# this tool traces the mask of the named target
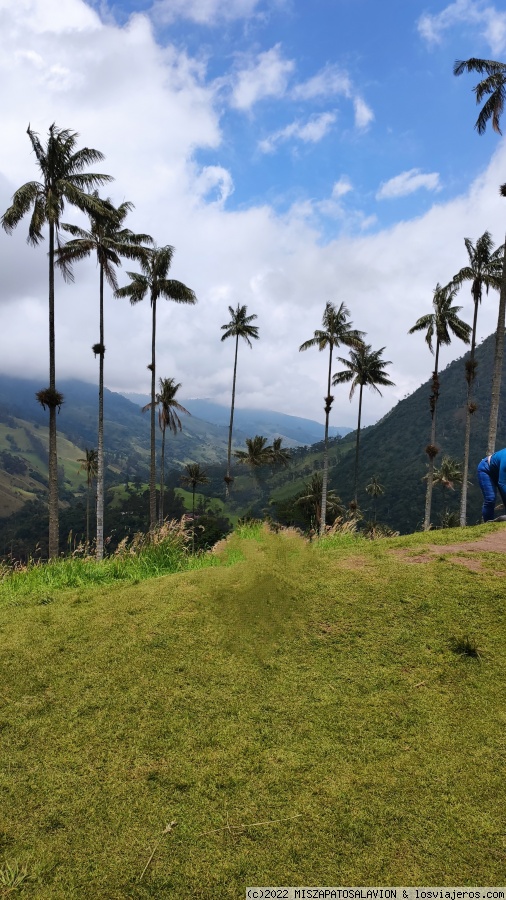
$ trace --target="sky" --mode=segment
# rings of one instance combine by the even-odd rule
[[[124,224],[176,249],[170,275],[194,289],[199,302],[193,307],[160,301],[157,322],[157,375],[181,382],[180,396],[230,403],[234,341],[221,342],[221,326],[230,321],[229,306],[245,305],[259,327],[259,341],[240,347],[236,402],[241,407],[273,409],[322,421],[328,354],[297,349],[320,327],[325,303],[346,304],[354,327],[364,332],[373,350],[383,348],[393,386],[364,396],[363,422],[370,425],[431,376],[432,358],[421,334],[407,335],[415,320],[431,310],[435,284],[445,284],[468,262],[463,238],[477,239],[487,229],[499,245],[506,229],[506,203],[497,190],[506,179],[506,143],[489,128],[482,137],[473,129],[478,112],[473,91],[479,75],[452,76],[453,61],[473,57],[506,60],[506,11],[487,0],[210,0],[0,0],[0,214],[6,210],[16,189],[39,176],[26,129],[29,124],[45,140],[51,123],[79,133],[78,144],[103,151],[105,160],[93,169],[115,176],[103,191],[115,204],[128,200],[136,206]],[[47,240],[35,249],[26,243],[28,216],[10,236],[0,230],[0,372],[48,380]],[[99,367],[90,347],[98,341],[98,271],[94,260],[76,263],[74,285],[56,279],[56,377],[97,381]],[[105,381],[110,390],[148,393],[151,329],[149,299],[135,306],[107,294],[105,330]],[[354,427],[358,410],[345,385],[336,389],[331,424]],[[479,341],[495,330],[498,296],[493,292],[483,300],[478,322]],[[466,286],[458,295],[463,319],[472,322],[472,299]],[[457,340],[442,352],[442,367],[466,351]],[[62,220],[87,226],[82,214],[67,205]],[[126,261],[117,274],[122,285],[135,265]]]

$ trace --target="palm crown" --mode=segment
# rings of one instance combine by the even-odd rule
[[[235,310],[230,306],[228,307],[231,317],[231,321],[227,324],[221,326],[221,330],[225,332],[220,339],[223,341],[230,337],[242,338],[252,347],[251,339],[259,339],[258,326],[251,325],[251,322],[257,318],[256,314],[247,315],[247,306],[238,304]]]
[[[182,424],[177,412],[181,412],[190,415],[189,411],[180,404],[176,399],[176,394],[181,387],[181,383],[176,383],[174,378],[161,378],[159,382],[159,391],[156,395],[155,400],[155,404],[158,408],[158,413],[159,425],[162,432],[167,428],[174,434],[182,430]],[[147,403],[142,409],[143,413],[151,408],[151,403]]]
[[[479,114],[475,127],[479,134],[483,134],[489,121],[492,120],[492,128],[497,134],[502,134],[500,127],[500,118],[502,114],[506,97],[506,64],[499,62],[474,58],[465,61],[457,60],[454,65],[453,71],[455,75],[459,76],[465,72],[475,72],[488,75],[474,87],[477,104],[481,103],[484,97],[489,96]]]
[[[314,331],[314,336],[300,345],[299,350],[304,351],[316,346],[322,351],[330,347],[336,347],[342,344],[352,347],[360,346],[363,333],[352,328],[352,324],[349,320],[350,313],[345,304],[341,303],[338,309],[331,303],[327,301],[322,319],[323,329]]]
[[[462,307],[452,305],[458,290],[458,286],[451,283],[443,288],[438,283],[433,293],[433,312],[420,317],[408,333],[412,334],[419,331],[426,331],[425,339],[431,352],[434,353],[433,342],[435,336],[437,345],[449,345],[451,341],[451,333],[466,343],[470,341],[471,327],[457,316]]]
[[[357,386],[363,387],[367,386],[381,395],[378,385],[385,386],[390,386],[394,384],[388,377],[384,370],[385,366],[391,364],[391,361],[386,361],[381,358],[385,347],[373,352],[370,345],[363,344],[358,348],[350,348],[350,359],[338,357],[341,363],[347,368],[333,376],[333,385],[352,382],[349,396],[351,401]]]
[[[43,238],[42,227],[49,223],[58,229],[66,203],[76,206],[82,211],[89,214],[100,211],[101,203],[92,192],[96,187],[113,180],[112,176],[82,171],[87,166],[103,160],[104,156],[100,151],[89,148],[76,149],[78,134],[67,129],[59,129],[54,123],[50,126],[47,144],[44,148],[37,133],[28,127],[27,132],[38,163],[42,181],[28,182],[16,191],[12,199],[12,204],[2,218],[2,227],[10,234],[28,211],[33,207],[28,234],[28,242],[36,246]]]

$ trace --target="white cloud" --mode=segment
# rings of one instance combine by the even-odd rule
[[[199,24],[214,26],[218,23],[224,21],[251,17],[255,12],[259,4],[259,0],[156,0],[151,9],[151,14],[155,20],[164,23],[171,22],[178,18],[183,18]]]
[[[422,173],[420,169],[415,168],[399,174],[386,182],[382,183],[376,195],[376,199],[380,200],[406,196],[422,188],[431,191],[439,191],[441,187],[438,173]]]
[[[369,125],[374,119],[374,113],[361,97],[354,97],[355,123],[356,127],[361,130],[366,130]]]
[[[231,104],[234,108],[244,111],[248,111],[259,101],[268,97],[280,98],[284,96],[289,78],[295,67],[295,63],[291,60],[283,58],[280,44],[276,44],[273,48],[260,54],[243,68],[238,70],[234,76],[231,100]]]
[[[430,44],[441,43],[444,32],[458,25],[478,26],[494,54],[500,54],[506,47],[506,12],[500,11],[493,5],[489,5],[483,0],[456,0],[437,14],[433,15],[426,13],[421,16],[417,24],[418,30],[422,37]]]
[[[294,139],[300,140],[305,143],[317,143],[323,139],[329,131],[336,120],[336,114],[327,112],[319,115],[313,115],[307,122],[296,121],[291,123],[284,128],[277,131],[258,143],[259,150],[263,153],[272,153],[278,144]]]
[[[349,98],[352,96],[352,84],[348,74],[334,65],[327,65],[315,75],[306,81],[299,84],[294,87],[291,92],[291,96],[297,100],[309,100],[324,97],[343,95]]]
[[[195,191],[200,198],[208,202],[214,201],[222,205],[232,193],[234,189],[233,181],[229,171],[220,166],[206,166],[196,178],[195,185]]]
[[[357,92],[348,74],[336,66],[329,64],[305,82],[298,84],[290,91],[291,99],[307,101],[341,95],[353,102],[355,117],[355,126],[361,130],[365,130],[374,119],[374,113]]]
[[[353,188],[351,183],[347,176],[341,176],[339,180],[334,184],[332,191],[332,198],[336,199],[340,198],[350,192]]]

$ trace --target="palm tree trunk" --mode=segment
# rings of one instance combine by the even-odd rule
[[[58,468],[57,447],[56,404],[52,401],[49,407],[49,448],[48,471],[48,501],[49,523],[49,544],[48,549],[50,559],[59,555],[59,519],[58,496]],[[54,297],[54,246],[55,228],[54,223],[50,221],[49,226],[49,381],[50,392],[56,392],[55,369],[55,320]],[[51,397],[54,401],[54,393]]]
[[[151,366],[151,396],[150,419],[150,527],[151,530],[155,529],[157,521],[156,508],[156,463],[155,444],[156,440],[155,417],[155,389],[156,385],[155,364],[156,330],[156,298],[152,295],[151,299],[152,311],[152,343]]]
[[[230,492],[231,452],[233,427],[233,423],[235,402],[236,376],[238,352],[238,342],[239,336],[237,333],[236,337],[236,341],[234,365],[232,394],[231,409],[228,440],[227,461],[227,469],[225,482],[226,486],[225,494],[228,499]]]
[[[439,340],[437,340],[435,358],[435,364],[433,376],[433,403],[431,429],[430,444],[431,448],[435,447],[436,435],[436,418],[438,395],[438,368],[439,346]],[[431,452],[429,455],[429,466],[428,470],[424,522],[424,531],[430,530],[431,524],[431,510],[433,487],[434,465],[434,457]]]
[[[363,389],[363,385],[360,384],[358,421],[357,430],[356,448],[355,457],[355,471],[354,498],[356,506],[358,507],[358,475],[359,453],[359,446],[361,422],[362,397]]]
[[[99,342],[100,346],[99,359],[99,381],[98,404],[98,436],[97,459],[97,493],[96,514],[97,522],[96,551],[96,559],[99,561],[103,559],[104,537],[104,468],[103,435],[104,418],[103,413],[104,385],[104,308],[103,304],[104,296],[104,279],[103,266],[100,265],[100,295],[99,318]]]
[[[91,488],[89,470],[87,476],[87,491],[86,514],[86,554],[88,554],[89,546],[89,536],[90,514],[90,486]]]
[[[195,547],[195,496],[196,484],[193,484],[192,501],[192,552],[194,555]]]
[[[165,447],[166,427],[164,422],[164,426],[162,429],[162,438],[160,464],[160,490],[159,513],[159,522],[162,526],[164,518],[164,488],[165,466]]]
[[[462,476],[461,502],[460,511],[460,527],[465,527],[467,519],[467,495],[470,445],[471,421],[471,413],[472,390],[475,376],[474,365],[478,307],[480,298],[476,297],[474,309],[472,337],[470,356],[468,363],[468,382],[466,404],[466,416],[465,433],[464,458]]]
[[[328,481],[328,441],[329,419],[333,399],[330,394],[331,386],[331,379],[332,357],[333,345],[331,341],[330,346],[329,359],[328,380],[327,395],[325,399],[325,405],[324,409],[325,413],[324,452],[323,459],[322,493],[320,532],[320,536],[325,535],[326,523],[327,491]]]
[[[500,396],[502,370],[504,350],[505,321],[506,303],[506,251],[505,251],[500,292],[497,331],[496,331],[495,348],[493,370],[489,427],[487,447],[487,455],[491,455],[495,452]]]

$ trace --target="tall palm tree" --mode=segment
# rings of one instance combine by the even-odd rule
[[[475,127],[480,135],[486,131],[487,124],[491,119],[493,131],[501,135],[500,121],[506,97],[506,64],[501,62],[472,58],[466,61],[455,61],[453,73],[458,76],[466,72],[476,72],[487,76],[473,88],[477,104],[481,103],[484,98],[488,97],[479,114]],[[504,342],[506,311],[506,254],[503,261],[498,314],[498,323],[496,329],[489,426],[487,446],[487,456],[495,452],[500,396],[502,368],[504,352]],[[506,184],[501,186],[500,192],[502,196],[506,196]]]
[[[452,305],[459,288],[451,283],[445,287],[441,287],[438,283],[433,293],[433,312],[420,317],[408,333],[412,334],[419,331],[425,331],[425,339],[430,351],[435,357],[432,379],[432,392],[429,399],[431,418],[431,428],[430,441],[426,449],[429,461],[424,520],[424,530],[430,529],[434,465],[434,459],[439,451],[436,445],[436,422],[437,404],[439,397],[439,357],[440,347],[451,343],[451,332],[465,343],[469,343],[471,331],[470,326],[458,317],[461,307]],[[435,336],[435,352],[433,346]]]
[[[25,215],[32,209],[27,241],[35,247],[43,240],[43,226],[48,225],[49,238],[49,387],[39,392],[37,398],[43,407],[49,409],[49,458],[48,473],[49,557],[55,557],[59,551],[58,474],[56,412],[63,402],[63,396],[56,390],[55,357],[54,285],[55,242],[59,244],[59,233],[61,218],[66,204],[74,206],[88,214],[100,211],[102,204],[90,191],[111,180],[111,176],[84,171],[88,165],[101,161],[104,157],[100,151],[88,148],[77,149],[78,134],[67,129],[60,129],[53,123],[49,129],[46,145],[42,144],[37,133],[28,127],[27,132],[38,164],[41,180],[26,183],[16,191],[12,199],[12,204],[2,216],[1,224],[7,233],[11,233]]]
[[[336,373],[333,378],[333,385],[352,382],[349,396],[351,401],[357,386],[359,387],[359,404],[355,457],[354,496],[355,505],[357,503],[359,459],[359,444],[361,424],[362,402],[363,388],[367,386],[381,395],[378,385],[385,386],[393,386],[394,384],[387,376],[384,368],[392,363],[381,358],[385,347],[373,352],[371,345],[363,344],[356,349],[350,349],[350,359],[339,357],[338,359],[346,368],[340,372]]]
[[[291,454],[289,450],[282,446],[282,437],[278,437],[273,440],[271,451],[271,464],[274,466],[281,466],[285,468],[289,465],[291,458]]]
[[[321,514],[320,521],[320,534],[325,533],[326,519],[328,472],[328,440],[329,418],[334,398],[331,394],[331,377],[333,350],[342,344],[351,348],[357,348],[361,346],[363,333],[352,328],[352,324],[349,320],[349,310],[343,302],[337,310],[332,303],[327,302],[322,320],[322,329],[315,331],[313,337],[306,341],[298,348],[300,352],[316,346],[320,352],[328,348],[329,352],[329,359],[327,389],[327,394],[324,400],[325,424]]]
[[[258,326],[251,325],[251,322],[258,317],[254,314],[247,316],[247,306],[238,304],[235,310],[230,306],[228,307],[231,318],[230,322],[221,326],[221,330],[225,332],[221,338],[222,342],[231,337],[235,337],[235,348],[232,395],[227,455],[227,469],[225,478],[226,492],[228,498],[231,484],[233,480],[231,474],[231,454],[236,382],[238,350],[239,338],[243,338],[252,349],[252,345],[251,341],[259,339]]]
[[[174,248],[169,245],[161,247],[155,247],[147,252],[140,262],[142,273],[127,273],[131,280],[129,284],[115,291],[117,297],[128,297],[133,305],[149,296],[152,310],[152,335],[151,362],[149,367],[151,371],[150,436],[151,449],[150,456],[150,526],[153,530],[157,524],[156,505],[156,451],[155,446],[156,436],[155,421],[156,393],[156,377],[155,373],[156,355],[156,308],[158,299],[162,298],[179,303],[195,304],[197,299],[193,291],[181,282],[167,277],[173,258]]]
[[[162,439],[160,463],[160,491],[159,514],[159,523],[162,524],[164,519],[164,493],[165,471],[165,440],[167,427],[174,434],[182,430],[182,424],[178,414],[180,412],[191,415],[176,399],[176,394],[182,385],[171,378],[161,378],[159,382],[159,392],[155,397],[155,404],[158,408],[158,416],[159,426],[162,433]],[[152,404],[148,403],[142,410],[144,412],[149,409],[153,409]]]
[[[323,472],[315,472],[306,483],[302,494],[298,496],[295,502],[309,513],[314,519],[317,532],[321,533],[322,513],[322,504]],[[344,514],[344,508],[338,495],[332,490],[328,490],[326,498],[327,504],[327,512],[334,517]]]
[[[104,540],[104,422],[103,409],[104,387],[104,277],[114,292],[118,287],[115,267],[121,266],[121,258],[138,259],[147,251],[143,244],[152,243],[152,238],[146,234],[135,234],[122,225],[133,204],[125,201],[116,209],[109,198],[102,201],[103,211],[90,214],[90,226],[88,230],[74,225],[62,224],[61,228],[72,236],[72,240],[64,244],[57,252],[57,262],[66,280],[73,281],[72,263],[86,258],[92,254],[96,255],[99,271],[99,342],[91,348],[99,358],[97,494],[96,516],[97,520],[96,556],[99,561],[103,558]],[[93,195],[99,200],[98,192]]]
[[[267,443],[268,439],[262,435],[257,435],[252,438],[246,438],[246,442],[247,451],[240,450],[234,451],[234,455],[240,464],[244,464],[254,470],[259,468],[272,462],[272,447]]]
[[[98,470],[98,459],[97,450],[85,448],[85,457],[77,460],[81,465],[80,470],[86,472],[87,482],[86,524],[86,551],[88,551],[89,546],[90,502],[90,497],[93,480],[97,478]]]
[[[199,463],[189,463],[185,465],[184,472],[180,477],[181,483],[186,487],[190,487],[192,491],[192,519],[193,523],[192,540],[192,552],[194,552],[195,546],[195,493],[197,485],[203,485],[209,483],[209,479],[206,470],[201,467]]]
[[[469,261],[468,265],[462,268],[453,278],[453,284],[460,289],[466,282],[470,281],[474,307],[470,356],[465,366],[467,386],[465,436],[462,486],[460,512],[460,527],[466,526],[467,508],[467,495],[469,460],[469,452],[472,415],[477,408],[472,399],[473,386],[476,375],[477,364],[475,357],[477,322],[478,311],[484,288],[488,294],[490,288],[500,289],[504,250],[503,245],[493,250],[494,245],[490,234],[487,230],[474,244],[468,237],[464,239]]]
[[[384,487],[379,481],[378,476],[372,476],[370,481],[367,484],[365,488],[367,494],[373,498],[373,518],[374,524],[376,524],[376,505],[378,497],[384,495],[385,491]]]

